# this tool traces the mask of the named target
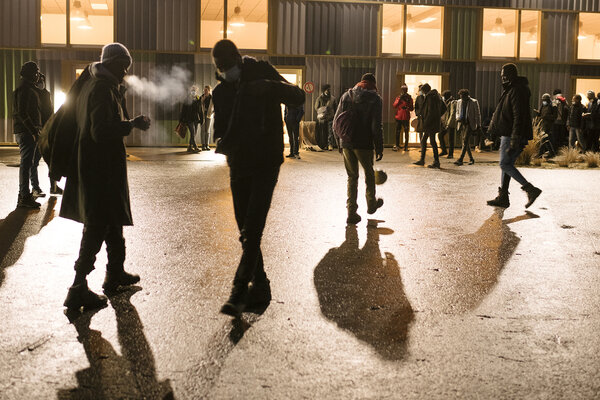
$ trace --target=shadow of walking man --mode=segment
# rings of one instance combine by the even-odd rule
[[[414,319],[414,312],[405,294],[398,264],[393,255],[386,252],[383,259],[379,246],[379,235],[394,233],[390,228],[379,228],[377,220],[369,220],[367,228],[367,241],[360,250],[356,225],[347,225],[345,241],[338,247],[330,249],[314,270],[314,281],[323,315],[335,323],[339,327],[350,332],[360,340],[372,346],[384,359],[399,360],[406,356],[409,326]]]
[[[68,313],[67,316],[78,332],[78,341],[83,345],[90,367],[76,373],[78,384],[77,388],[59,390],[57,396],[59,400],[74,399],[175,399],[169,379],[159,382],[157,377],[154,356],[143,331],[143,327],[137,311],[130,301],[131,296],[142,288],[136,287],[130,289],[110,298],[116,315],[118,338],[121,349],[123,355],[118,354],[110,342],[103,338],[101,332],[90,328],[91,317],[100,310],[91,311],[81,314],[77,312]]]

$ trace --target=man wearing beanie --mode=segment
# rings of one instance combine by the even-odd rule
[[[127,174],[125,146],[123,140],[134,128],[148,130],[151,121],[142,115],[130,120],[127,113],[121,84],[132,62],[129,52],[126,47],[118,43],[111,43],[102,48],[101,62],[89,65],[75,83],[80,89],[74,100],[77,135],[75,146],[73,173],[67,177],[60,214],[61,216],[84,224],[79,256],[75,264],[76,275],[64,304],[69,309],[91,309],[105,307],[108,298],[96,294],[88,288],[86,277],[93,270],[96,255],[105,241],[108,257],[106,276],[103,286],[104,292],[109,295],[117,291],[120,286],[132,285],[140,280],[139,276],[127,273],[124,269],[125,254],[124,225],[132,225]]]
[[[341,146],[344,158],[344,163],[348,178],[347,183],[347,207],[348,215],[347,224],[357,224],[362,219],[358,213],[357,195],[359,172],[359,162],[362,166],[365,176],[367,208],[367,213],[372,214],[383,205],[383,199],[376,198],[375,179],[373,167],[374,155],[377,162],[383,158],[382,100],[377,91],[375,76],[371,73],[367,73],[362,76],[361,81],[352,88],[342,95],[335,116],[334,121],[345,111],[354,110],[352,135],[349,141],[341,140]],[[341,132],[335,132],[339,136]]]
[[[35,62],[29,61],[22,65],[20,73],[21,79],[19,85],[13,93],[13,117],[15,138],[19,146],[21,159],[19,173],[19,191],[17,207],[32,208],[40,208],[40,203],[36,202],[34,196],[39,197],[45,196],[39,186],[37,168],[40,158],[40,154],[36,143],[42,127],[42,119],[40,107],[40,100],[36,87],[39,76],[39,68]],[[29,181],[31,181],[33,194],[30,190]]]

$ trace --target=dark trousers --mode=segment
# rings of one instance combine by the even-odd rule
[[[240,241],[242,245],[242,256],[233,282],[234,286],[244,286],[254,280],[258,281],[266,279],[262,254],[260,247],[261,240],[272,198],[273,192],[277,182],[279,171],[279,166],[250,172],[242,171],[230,171],[230,180],[235,216],[240,233]]]
[[[430,139],[430,143],[433,150],[434,158],[435,161],[439,161],[439,158],[437,144],[435,138],[436,134],[435,132],[433,133],[424,133],[421,139],[421,160],[424,160],[425,158],[427,144],[427,140]]]
[[[80,247],[79,256],[75,264],[75,270],[79,273],[88,274],[93,270],[97,254],[100,250],[103,242],[105,241],[108,258],[107,271],[112,272],[122,271],[125,258],[125,240],[123,236],[123,226],[119,225],[84,225],[82,238]]]
[[[448,129],[443,129],[438,135],[439,140],[442,153],[446,153],[446,152],[450,155],[448,156],[453,156],[455,136],[455,129],[453,128],[446,128]],[[449,144],[448,149],[447,148],[445,138],[447,133],[448,136]]]
[[[461,162],[464,158],[466,153],[468,153],[470,161],[474,159],[473,158],[470,146],[470,139],[473,135],[474,131],[473,131],[466,125],[462,125],[461,128],[461,132],[463,136],[463,144],[461,154],[459,158]]]
[[[517,169],[514,164],[523,150],[527,142],[521,144],[518,149],[510,150],[510,144],[511,138],[507,136],[502,136],[499,151],[500,161],[499,161],[502,172],[501,177],[501,189],[508,191],[511,178],[514,179],[523,186],[529,183]]]
[[[30,180],[33,188],[39,188],[39,182],[37,169],[41,158],[41,154],[32,135],[25,133],[19,133],[14,135],[19,146],[21,161],[20,159],[19,178],[19,196],[29,196],[31,192],[29,184]]]
[[[587,132],[587,149],[594,152],[598,152],[599,151],[599,147],[600,129],[588,129]]]
[[[189,148],[193,148],[197,147],[196,141],[195,140],[196,130],[197,125],[194,121],[190,123],[186,123],[186,124],[188,128],[190,137],[188,146]]]
[[[338,147],[337,142],[334,135],[333,128],[333,120],[330,120],[326,122],[327,126],[327,131],[328,137],[327,135],[328,141],[328,145],[332,147],[332,148],[336,148]]]
[[[288,133],[288,137],[290,146],[290,155],[299,155],[299,130],[300,128],[299,123],[286,123]]]
[[[200,128],[201,136],[201,141],[202,147],[208,147],[209,140],[208,142],[209,133],[210,119],[209,117],[205,115],[203,122],[201,125],[201,130]]]
[[[400,139],[402,132],[404,133],[404,137],[403,144],[405,149],[407,149],[409,140],[410,125],[408,120],[396,120],[396,137],[395,135],[396,143],[396,147],[400,147]]]
[[[351,149],[343,148],[344,163],[348,178],[347,181],[347,209],[349,215],[356,213],[358,207],[357,202],[359,170],[359,164],[362,165],[365,176],[366,192],[366,198],[368,206],[376,204],[376,192],[374,172],[373,168],[374,158],[374,151],[367,149]]]

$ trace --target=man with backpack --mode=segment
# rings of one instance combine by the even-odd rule
[[[358,212],[357,197],[359,170],[359,162],[362,166],[365,174],[367,209],[367,214],[372,214],[384,204],[383,199],[376,198],[375,181],[375,176],[373,168],[373,157],[377,162],[383,158],[382,99],[378,93],[375,76],[371,73],[366,73],[362,77],[360,82],[342,96],[334,118],[334,132],[340,139],[345,168],[348,176],[347,185],[347,224],[356,224],[362,220]]]

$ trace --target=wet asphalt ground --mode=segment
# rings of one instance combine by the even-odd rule
[[[364,220],[355,227],[345,226],[345,173],[339,154],[302,152],[302,160],[286,160],[282,168],[262,244],[266,270],[271,280],[273,301],[262,315],[246,313],[238,322],[217,312],[228,294],[240,253],[225,161],[213,152],[187,155],[180,148],[162,149],[132,148],[128,165],[134,226],[125,228],[127,244],[126,269],[142,276],[139,286],[111,298],[107,308],[68,319],[62,305],[71,281],[83,226],[58,217],[61,197],[45,197],[40,211],[15,210],[18,184],[17,149],[1,148],[0,157],[0,399],[384,399],[513,399],[517,398],[588,399],[600,397],[600,206],[600,170],[522,168],[522,173],[544,192],[531,208],[525,211],[526,196],[513,181],[510,207],[504,211],[486,206],[485,201],[495,196],[499,180],[496,154],[474,154],[479,163],[457,167],[444,158],[441,171],[412,166],[418,152],[394,153],[387,148],[380,166],[389,174],[388,182],[376,189],[386,203],[374,216],[367,216],[362,181],[359,187],[359,211]],[[89,278],[90,288],[100,292],[107,257],[103,249]],[[49,190],[47,179],[42,179],[42,189]],[[40,177],[48,171],[42,163]]]

